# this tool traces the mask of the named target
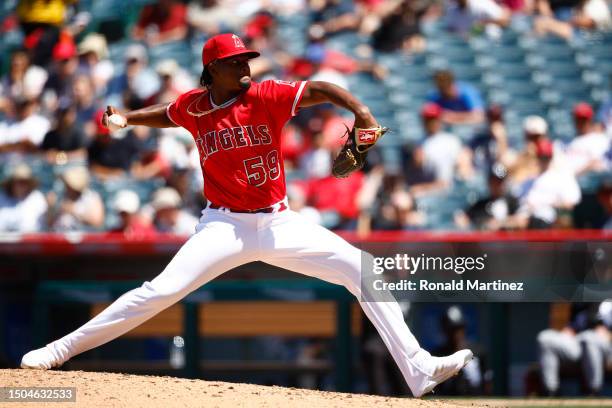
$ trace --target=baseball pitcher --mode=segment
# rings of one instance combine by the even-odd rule
[[[249,60],[258,56],[258,52],[247,49],[240,38],[233,34],[220,34],[209,39],[203,49],[202,87],[183,94],[172,103],[156,105],[122,114],[110,106],[101,121],[112,130],[134,124],[160,128],[182,126],[192,134],[198,149],[205,183],[204,192],[208,202],[195,232],[156,278],[125,294],[94,318],[70,334],[24,356],[20,365],[24,368],[49,369],[59,366],[72,357],[110,341],[129,331],[226,271],[248,262],[260,261],[346,287],[358,299],[364,312],[371,321],[394,358],[414,396],[419,397],[433,390],[435,386],[459,372],[473,356],[470,350],[463,350],[446,357],[433,357],[421,347],[405,323],[399,305],[394,301],[366,301],[361,284],[362,257],[370,257],[325,228],[311,223],[288,208],[280,137],[283,126],[299,109],[323,103],[333,103],[355,114],[354,128],[350,131],[347,142],[334,163],[333,174],[343,178],[362,166],[367,152],[385,132],[366,106],[345,90],[326,82],[314,81],[289,82],[277,80],[253,82],[250,77]]]

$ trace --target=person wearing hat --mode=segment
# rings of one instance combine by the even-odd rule
[[[508,182],[511,188],[518,188],[527,181],[536,177],[540,172],[539,162],[536,156],[536,146],[539,140],[548,140],[548,124],[544,118],[536,115],[531,115],[526,117],[523,121],[524,142],[523,149],[516,154],[506,154],[502,159],[502,164],[508,168],[509,174]]]
[[[72,90],[72,84],[78,68],[79,63],[78,59],[77,48],[72,37],[66,33],[62,33],[58,42],[54,47],[52,52],[54,62],[53,67],[44,88],[44,92],[51,92],[57,100],[63,97],[70,97]]]
[[[400,307],[389,292],[362,285],[362,259],[374,262],[372,256],[351,245],[339,236],[290,210],[287,205],[285,171],[281,154],[281,131],[285,124],[302,108],[325,103],[332,103],[351,112],[361,141],[369,140],[384,131],[368,108],[346,90],[326,82],[266,80],[260,83],[253,81],[250,75],[249,59],[259,56],[258,52],[247,48],[239,36],[228,33],[210,38],[203,47],[201,88],[184,93],[173,103],[156,105],[122,114],[110,105],[103,117],[103,124],[113,129],[134,125],[161,127],[181,126],[190,131],[198,147],[204,183],[204,195],[209,202],[194,233],[157,277],[124,295],[83,326],[65,336],[23,356],[21,366],[25,368],[48,369],[59,366],[72,357],[117,338],[183,298],[193,291],[228,270],[253,261],[261,261],[344,286],[358,299],[360,305],[381,336],[414,396],[419,397],[432,391],[437,385],[458,373],[472,358],[471,350],[461,350],[449,356],[435,357],[422,348],[404,321]],[[356,184],[349,179],[346,190]],[[353,180],[359,181],[362,176],[357,173]]]
[[[21,163],[9,168],[8,175],[3,182],[0,191],[0,232],[18,232],[22,233],[35,232],[42,230],[44,221],[43,218],[47,211],[48,207],[43,193],[37,189],[38,182],[34,176],[31,168],[26,163]]]
[[[112,234],[120,234],[129,239],[140,239],[153,236],[157,233],[152,225],[140,214],[140,197],[133,191],[128,189],[124,189],[117,192],[112,203],[112,208],[119,217],[119,221],[117,226],[109,231]]]
[[[153,195],[151,206],[154,212],[153,223],[157,231],[161,232],[187,236],[193,233],[198,222],[197,218],[181,208],[182,200],[177,191],[170,187],[165,187],[156,191]]]
[[[598,131],[597,130],[593,121],[594,113],[593,109],[588,103],[582,102],[575,106],[573,112],[576,134],[575,138],[568,145],[566,151],[566,156],[567,162],[577,176],[589,172],[601,172],[610,169],[610,164],[606,156],[612,147],[610,136]]]
[[[513,227],[535,229],[548,229],[560,224],[560,213],[569,213],[581,199],[581,191],[573,172],[568,169],[553,165],[553,143],[546,138],[541,138],[535,144],[535,154],[539,169],[539,173],[535,178],[527,191],[520,199],[520,206],[514,219],[511,223]],[[571,223],[571,220],[565,223]]]
[[[457,168],[459,158],[463,150],[461,142],[456,136],[443,130],[444,126],[442,120],[443,111],[442,107],[434,103],[429,102],[424,105],[421,110],[421,116],[426,136],[421,146],[424,157],[425,165],[433,170],[437,181],[441,183],[446,187],[452,184]]]
[[[516,212],[519,206],[518,199],[510,194],[505,183],[507,175],[507,169],[500,163],[495,163],[490,168],[488,174],[488,188],[489,192],[488,196],[479,200],[468,208],[464,214],[458,214],[455,219],[457,225],[463,228],[473,228],[479,230],[497,230],[504,229],[506,223]]]
[[[55,192],[51,192],[47,195],[47,199],[50,209],[48,215],[48,223],[51,229],[58,232],[73,231],[81,231],[93,229],[98,229],[103,226],[105,217],[104,205],[100,196],[96,191],[89,189],[89,173],[86,167],[79,166],[70,168],[61,175],[61,179],[64,185],[64,191],[63,195],[59,201]]]
[[[77,49],[79,57],[79,64],[78,73],[90,76],[92,79],[96,90],[95,94],[100,94],[105,88],[107,84],[114,75],[114,68],[113,64],[108,58],[108,48],[106,39],[104,35],[97,33],[90,33],[78,44]]]

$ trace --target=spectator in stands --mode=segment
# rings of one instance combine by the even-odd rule
[[[169,179],[172,170],[170,162],[166,158],[160,150],[158,140],[158,132],[150,128],[144,127],[135,127],[132,131],[136,137],[140,146],[139,156],[135,159],[131,166],[130,171],[131,176],[137,179],[148,179],[158,177]]]
[[[481,171],[485,172],[492,168],[495,163],[504,161],[506,156],[509,152],[506,128],[503,119],[503,112],[501,107],[497,105],[492,105],[487,110],[487,127],[480,132],[479,131],[469,143],[469,150],[474,166]]]
[[[611,149],[611,139],[606,135],[596,130],[593,121],[594,112],[591,106],[586,103],[580,103],[574,107],[574,119],[576,131],[576,137],[569,144],[566,150],[566,157],[569,165],[576,175],[594,171],[605,171],[609,165],[607,162],[606,153]]]
[[[34,64],[43,66],[51,59],[51,51],[58,40],[61,28],[65,21],[65,17],[67,14],[67,6],[76,1],[70,0],[20,0],[17,9],[17,15],[20,21],[22,29],[26,37],[24,42],[27,48],[31,49]]]
[[[560,373],[563,369],[572,369],[577,372],[582,371],[582,377],[586,386],[584,392],[588,395],[597,395],[603,385],[605,370],[612,360],[612,348],[610,340],[612,323],[612,301],[608,300],[599,304],[589,304],[571,303],[571,318],[569,324],[560,330],[547,329],[539,333],[537,339],[539,351],[539,359],[545,394],[551,396],[558,395],[560,383],[559,379]]]
[[[537,9],[541,15],[534,22],[534,29],[537,34],[544,35],[550,33],[569,40],[573,35],[575,30],[603,31],[612,28],[612,18],[609,7],[605,0],[586,0],[569,2],[573,3],[571,8],[567,7],[568,2],[561,1],[545,0],[537,0]],[[555,2],[560,7],[551,8]]]
[[[119,223],[115,228],[111,229],[110,233],[122,233],[127,239],[137,239],[150,237],[156,234],[154,227],[140,214],[140,200],[138,196],[134,191],[125,189],[118,191],[114,198],[112,207],[119,217]]]
[[[327,81],[348,90],[348,83],[345,76],[361,72],[366,72],[378,79],[386,78],[387,72],[383,66],[372,61],[355,59],[341,52],[327,48],[322,42],[313,42],[307,48],[304,57],[293,60],[288,69],[290,75],[305,79]]]
[[[599,203],[603,208],[605,212],[607,218],[602,227],[602,229],[607,230],[612,230],[612,177],[609,177],[609,179],[604,181],[600,186],[597,192],[597,198]]]
[[[520,206],[515,217],[509,224],[519,228],[542,229],[551,228],[561,224],[560,212],[569,212],[581,200],[581,190],[571,170],[552,166],[553,158],[553,144],[547,139],[541,139],[536,143],[535,152],[539,168],[539,173],[524,196],[520,199]]]
[[[539,116],[533,115],[525,118],[523,122],[524,137],[525,139],[523,150],[517,154],[508,154],[501,158],[502,162],[509,170],[509,181],[512,188],[519,187],[525,182],[536,177],[540,171],[539,162],[536,155],[536,149],[537,143],[541,140],[548,139],[548,125],[545,119]]]
[[[568,21],[571,19],[573,8],[579,5],[582,0],[534,0],[534,8],[537,14],[548,17],[553,17],[562,21]]]
[[[65,99],[59,102],[58,110],[56,111],[55,124],[52,130],[46,133],[40,148],[45,154],[48,162],[61,165],[74,160],[84,161],[87,157],[87,151],[88,139],[81,124],[77,123],[77,116],[76,107],[69,99]]]
[[[178,76],[181,72],[180,68],[176,61],[171,59],[168,59],[161,61],[156,65],[155,70],[159,77],[161,84],[159,90],[144,102],[147,105],[161,103],[167,103],[176,100],[179,95],[187,91],[177,83]]]
[[[517,212],[519,205],[518,200],[508,192],[505,182],[507,175],[507,170],[503,165],[496,163],[491,167],[488,177],[488,185],[489,193],[487,197],[481,199],[469,207],[465,212],[458,213],[455,217],[455,221],[458,227],[463,229],[470,228],[478,230],[489,230],[496,231],[505,228],[506,222]]]
[[[387,174],[382,179],[377,194],[377,204],[372,215],[372,229],[381,230],[393,230],[416,229],[423,227],[425,223],[425,215],[421,212],[417,211],[414,199],[408,191],[407,186],[402,176],[391,174]]]
[[[434,80],[436,84],[437,90],[430,93],[428,97],[429,101],[433,102],[440,106],[443,110],[441,118],[443,122],[450,124],[477,124],[483,122],[485,117],[484,108],[484,104],[480,94],[477,89],[468,84],[456,81],[452,72],[447,70],[442,70],[435,73]]]
[[[425,129],[426,137],[421,146],[423,153],[424,162],[425,166],[433,170],[437,181],[442,183],[446,188],[452,184],[459,157],[462,152],[462,146],[460,140],[454,135],[443,130],[443,125],[442,121],[444,113],[443,109],[438,105],[434,103],[426,103],[421,112],[422,121]]]
[[[39,96],[47,79],[47,73],[43,68],[31,64],[29,56],[25,50],[21,49],[16,49],[11,55],[9,70],[0,82],[0,111],[2,111],[2,105],[6,107],[7,101],[2,102],[2,99],[33,97]]]
[[[361,20],[356,11],[355,5],[351,2],[339,0],[309,0],[309,7],[311,15],[311,20],[314,24],[310,27],[309,32],[320,32],[322,36],[328,36],[345,31],[354,31],[358,29]]]
[[[124,71],[113,78],[109,83],[107,91],[108,103],[113,105],[126,106],[124,100],[136,99],[139,101],[143,101],[152,96],[159,88],[159,81],[157,76],[148,66],[148,60],[146,48],[140,44],[133,44],[127,48],[124,55],[125,65]]]
[[[191,0],[187,7],[186,18],[190,26],[203,34],[206,38],[224,32],[234,32],[244,25],[245,19],[241,14],[236,12],[235,8],[228,2],[216,0]]]
[[[332,151],[325,144],[325,136],[322,132],[314,134],[311,148],[301,156],[300,164],[300,168],[306,178],[323,178],[328,176],[331,174],[332,160]]]
[[[88,122],[92,122],[99,105],[96,96],[94,83],[89,75],[80,74],[75,77],[72,86],[72,98],[76,108],[76,121],[81,126],[85,126]]]
[[[474,358],[464,368],[459,374],[437,387],[436,393],[440,395],[465,396],[468,395],[490,395],[492,391],[492,380],[493,374],[491,369],[489,368],[487,354],[479,344],[474,344],[468,340],[466,332],[466,323],[464,314],[458,306],[451,306],[445,311],[440,320],[440,324],[444,335],[444,343],[432,352],[432,355],[443,355],[448,352],[453,353],[465,347],[469,347],[474,353]]]
[[[76,46],[70,36],[62,35],[59,41],[53,49],[53,56],[54,64],[44,88],[45,96],[45,100],[52,98],[46,107],[53,110],[56,108],[57,101],[61,98],[71,97],[72,93],[72,88],[78,67],[78,58]]]
[[[49,207],[47,218],[48,224],[53,231],[61,232],[72,231],[84,231],[92,229],[98,229],[102,227],[104,223],[105,215],[104,205],[99,194],[93,190],[89,188],[89,174],[87,168],[79,166],[70,168],[63,173],[61,177],[64,187],[63,196],[58,200],[57,194],[53,191],[47,195],[47,200]]]
[[[28,233],[41,231],[44,222],[43,218],[47,210],[47,203],[42,192],[37,189],[38,182],[33,174],[32,170],[26,163],[21,163],[11,168],[8,176],[3,183],[0,192],[0,232],[13,232]]]
[[[424,152],[422,146],[405,146],[402,152],[402,168],[406,183],[409,187],[409,192],[415,197],[436,193],[442,191],[446,186],[445,182],[436,176],[435,169],[426,164]]]
[[[106,87],[108,83],[114,76],[114,68],[113,64],[108,58],[108,48],[106,39],[102,34],[94,33],[90,33],[78,44],[79,64],[79,73],[87,75],[92,79],[95,90],[95,95],[100,96],[106,91]]]
[[[372,44],[375,49],[380,51],[387,52],[398,50],[410,53],[424,51],[426,45],[425,40],[420,31],[419,18],[422,11],[416,2],[408,1],[401,1],[395,5],[393,9],[382,19],[378,28],[372,35]]]
[[[39,104],[37,98],[29,97],[24,97],[14,100],[16,115],[15,120],[10,120],[0,124],[0,153],[14,152],[17,153],[26,153],[36,151],[41,144],[50,126],[49,120],[39,114]]]
[[[169,187],[165,187],[156,191],[153,195],[151,206],[154,212],[153,217],[153,224],[158,232],[169,233],[180,235],[190,235],[195,232],[195,228],[198,223],[198,219],[188,212],[181,208],[182,201],[177,191]]]
[[[95,122],[97,126],[96,134],[94,139],[88,147],[88,159],[91,172],[98,178],[105,179],[120,177],[124,176],[128,174],[132,166],[142,153],[142,144],[134,130],[120,130],[116,135],[111,135],[107,128],[101,125],[101,119],[103,112],[99,111],[96,115]]]
[[[469,34],[474,30],[486,30],[487,34],[494,37],[499,37],[500,33],[500,28],[507,26],[510,20],[510,11],[497,3],[493,0],[455,0],[447,7],[445,19],[449,30],[464,36]]]
[[[160,0],[153,4],[147,5],[141,10],[140,17],[133,30],[133,38],[137,40],[143,40],[151,47],[161,44],[176,41],[180,41],[186,38],[188,28],[186,18],[186,6],[180,2],[173,0]]]

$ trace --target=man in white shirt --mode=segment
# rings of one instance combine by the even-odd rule
[[[586,103],[580,103],[574,107],[574,116],[576,131],[576,137],[568,145],[566,151],[566,156],[567,162],[571,170],[577,175],[593,171],[606,171],[609,167],[609,163],[607,163],[606,154],[610,149],[610,136],[600,132],[595,131],[593,121],[594,112],[591,106]]]
[[[421,112],[424,127],[427,136],[422,145],[425,166],[433,171],[437,181],[442,181],[446,187],[452,184],[458,158],[462,151],[462,146],[460,140],[454,135],[442,130],[443,125],[441,119],[442,109],[439,105],[432,103],[426,103]]]
[[[3,189],[0,190],[0,232],[18,232],[22,233],[39,231],[41,228],[43,217],[47,210],[47,202],[42,192],[36,189],[37,183],[30,167],[25,164],[18,164],[10,170],[10,174],[7,179],[3,182]]]
[[[549,228],[554,225],[557,220],[559,210],[571,210],[581,199],[581,193],[580,188],[572,172],[556,166],[551,166],[553,155],[553,144],[547,139],[542,139],[537,142],[536,153],[540,167],[541,173],[533,182],[531,187],[521,201],[517,216],[518,221],[516,226],[534,229]]]
[[[0,153],[13,152],[28,152],[35,151],[41,144],[46,134],[50,129],[50,123],[48,119],[38,113],[39,104],[36,98],[29,97],[25,97],[15,101],[16,115],[16,120],[13,122],[6,122],[0,125]]]

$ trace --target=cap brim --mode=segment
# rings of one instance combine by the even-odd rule
[[[261,55],[258,51],[248,50],[244,49],[246,50],[238,50],[223,56],[222,58],[217,58],[221,60],[222,60],[237,56],[238,55],[242,55],[249,54],[249,59],[252,59],[260,56]],[[212,62],[215,60],[211,61]]]

